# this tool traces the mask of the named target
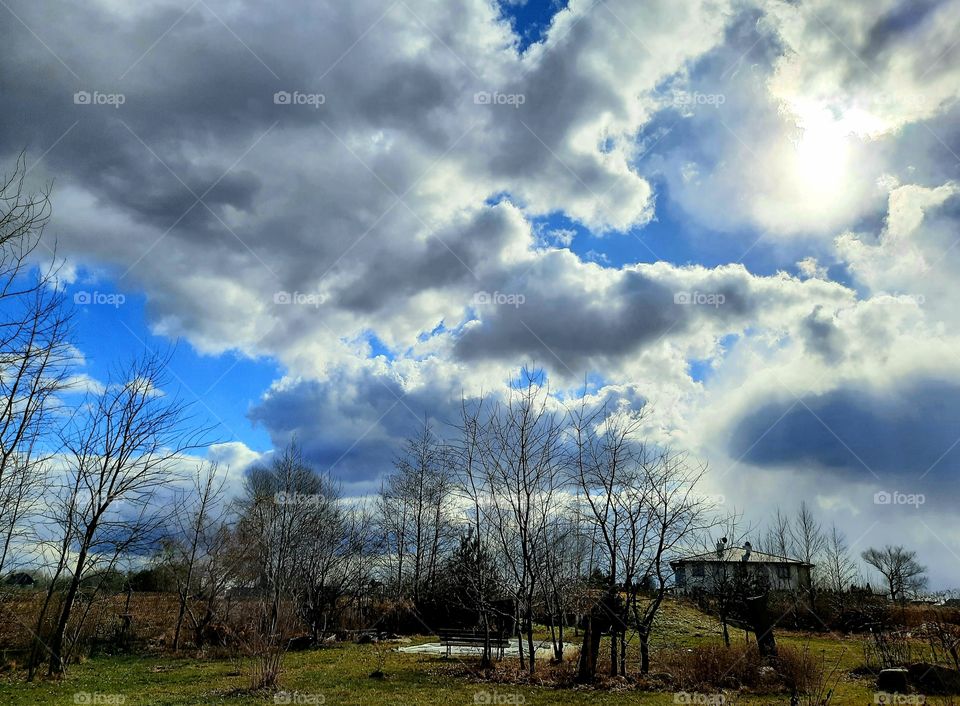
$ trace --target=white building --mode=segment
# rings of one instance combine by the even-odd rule
[[[746,571],[750,573],[765,572],[771,588],[775,590],[795,591],[809,587],[812,565],[800,560],[752,550],[750,543],[746,542],[743,547],[725,547],[716,551],[689,556],[669,562],[675,574],[675,587],[678,593],[687,593],[699,589],[709,591],[717,587],[724,577],[732,578],[735,571]]]

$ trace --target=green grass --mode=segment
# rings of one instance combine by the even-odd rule
[[[370,645],[343,644],[319,650],[287,654],[281,688],[321,700],[326,706],[374,706],[379,704],[453,706],[474,704],[477,692],[494,693],[501,698],[519,695],[527,706],[549,706],[555,704],[637,704],[674,705],[674,693],[564,689],[479,682],[464,676],[461,664],[429,656],[386,651],[385,680],[368,678],[378,665],[378,649]],[[273,704],[273,693],[246,694],[248,676],[237,673],[237,664],[233,661],[161,657],[98,657],[72,667],[66,679],[25,684],[20,673],[10,672],[0,680],[0,703],[15,705],[75,704],[75,694],[123,694],[125,704]],[[841,657],[843,675],[833,704],[873,704],[871,683],[847,675],[863,658],[859,640],[779,632],[778,644],[802,646],[806,641],[815,654],[824,653],[829,662]],[[685,606],[669,603],[658,624],[656,646],[685,646],[720,640],[717,622]],[[737,701],[729,694],[728,705],[787,704],[785,695],[741,696]],[[742,641],[744,633],[735,631],[731,636]],[[652,667],[656,670],[656,652]]]

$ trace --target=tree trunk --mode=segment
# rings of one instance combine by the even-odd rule
[[[80,576],[79,570],[72,579],[62,607],[54,633],[51,639],[49,648],[50,654],[48,674],[52,676],[64,674],[63,645],[65,632],[75,598],[79,588]],[[85,556],[85,552],[81,552],[81,562]]]
[[[561,617],[558,632],[559,632],[558,639],[558,644],[555,649],[555,657],[558,662],[563,662],[564,636],[564,625],[565,617],[561,612]]]
[[[640,651],[641,659],[641,674],[648,674],[650,669],[649,646],[649,631],[643,628],[639,632]]]
[[[532,607],[528,606],[526,613],[526,618],[527,640],[529,651],[529,672],[532,676],[535,672],[535,653],[533,633]]]
[[[618,674],[619,659],[618,654],[618,631],[615,629],[611,631],[610,640],[610,676],[617,676]]]
[[[593,614],[588,614],[586,618],[583,633],[583,638],[579,662],[577,681],[581,683],[588,683],[594,681],[596,674],[596,667],[602,633],[594,623]]]
[[[765,658],[774,657],[778,654],[773,629],[773,623],[770,619],[767,608],[767,594],[757,597],[747,598],[746,602],[749,613],[750,622],[755,634],[760,655]]]

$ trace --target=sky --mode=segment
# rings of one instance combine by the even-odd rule
[[[177,384],[217,425],[219,443],[209,453],[238,471],[296,437],[310,459],[356,496],[375,489],[403,440],[426,418],[441,429],[454,420],[461,395],[498,394],[523,366],[540,366],[556,397],[653,410],[647,434],[710,464],[707,491],[753,520],[808,499],[825,524],[837,523],[856,551],[888,542],[916,548],[936,587],[960,586],[960,528],[956,522],[960,452],[960,313],[954,303],[960,266],[960,41],[960,1],[600,0],[557,2],[468,0],[292,1],[268,5],[237,0],[91,0],[85,3],[7,0],[0,9],[5,62],[0,71],[0,162],[10,165],[25,148],[31,185],[53,184],[53,217],[45,235],[76,311],[83,375],[101,381],[118,358],[173,346],[170,370]]]

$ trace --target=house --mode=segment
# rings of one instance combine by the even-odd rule
[[[732,577],[735,571],[745,571],[750,573],[763,572],[767,575],[770,587],[775,590],[794,591],[809,588],[812,564],[795,559],[753,550],[749,542],[745,542],[743,547],[727,547],[722,539],[715,551],[688,556],[670,562],[675,578],[675,590],[679,593],[687,593],[698,590],[714,590],[727,577]]]

